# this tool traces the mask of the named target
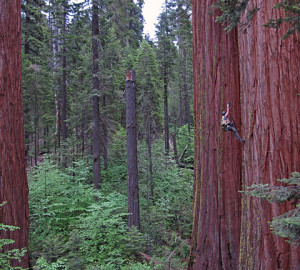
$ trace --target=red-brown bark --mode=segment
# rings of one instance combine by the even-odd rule
[[[285,40],[281,39],[287,29],[284,24],[280,30],[266,28],[261,26],[271,18],[279,18],[279,12],[271,8],[278,2],[274,0],[262,1],[256,0],[252,2],[255,7],[259,5],[261,9],[254,18],[246,34],[239,32],[240,72],[241,98],[243,133],[247,138],[247,142],[243,151],[243,187],[258,183],[278,184],[277,179],[288,178],[292,171],[300,171],[300,97],[296,95],[299,91],[300,79],[299,75],[300,65],[299,39],[294,35]],[[271,233],[268,221],[288,210],[285,204],[278,205],[265,202],[245,196],[242,201],[240,269],[297,269],[300,263],[296,248],[291,246],[282,239]]]
[[[235,31],[226,35],[219,24],[214,23],[215,19],[209,11],[214,1],[210,0],[193,1],[194,67],[194,88],[195,132],[195,171],[194,194],[194,220],[192,246],[190,262],[190,269],[238,269],[240,219],[241,207],[239,190],[241,189],[242,151],[242,145],[231,132],[224,133],[220,127],[221,111],[225,109],[227,101],[231,102],[232,110],[237,126],[240,127],[239,82],[237,35]]]
[[[21,228],[13,232],[9,231],[7,232],[1,231],[1,239],[9,238],[15,240],[14,244],[9,247],[14,248],[28,248],[28,192],[25,162],[25,154],[23,124],[22,97],[21,70],[22,72],[21,53],[21,0],[4,0],[0,2],[0,202],[7,201],[7,203],[0,211],[0,223],[17,226]],[[13,262],[14,266],[28,267],[28,254],[26,254],[21,263]]]
[[[253,1],[254,6],[259,3],[263,3],[247,33],[233,31],[226,35],[220,24],[215,22],[215,15],[210,10],[213,0],[193,0],[194,70],[195,149],[194,212],[192,242],[189,269],[295,269],[299,264],[296,248],[292,247],[281,238],[274,236],[270,231],[268,221],[287,210],[287,205],[279,206],[240,195],[239,191],[254,183],[275,183],[276,179],[287,177],[294,171],[299,171],[300,162],[299,131],[299,97],[296,92],[300,84],[299,77],[299,44],[295,35],[286,40],[280,40],[286,29],[278,30],[268,29],[261,26],[272,16],[279,16],[271,9],[276,1]],[[231,102],[231,114],[234,118],[241,136],[246,138],[246,144],[239,143],[232,132],[223,132],[220,127],[221,111],[225,109],[227,100]]]

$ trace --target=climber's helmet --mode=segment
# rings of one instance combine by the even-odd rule
[[[226,113],[226,111],[222,111],[222,115],[225,115]]]

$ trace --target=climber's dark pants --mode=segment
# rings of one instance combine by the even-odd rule
[[[239,135],[236,128],[231,124],[227,124],[229,125],[226,125],[227,131],[230,131],[234,132],[235,135],[237,139],[242,141],[242,139]]]

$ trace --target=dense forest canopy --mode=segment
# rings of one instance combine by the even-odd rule
[[[12,0],[8,3],[0,1],[0,100],[0,151],[1,155],[0,180],[0,250],[0,269],[103,269],[107,270],[188,269],[271,269],[286,269],[299,265],[298,248],[293,246],[299,244],[299,172],[299,114],[293,112],[299,109],[299,50],[297,46],[299,30],[299,1],[198,0],[165,0],[157,22],[155,39],[144,33],[143,0],[81,0]],[[221,114],[227,103],[231,114],[230,127],[222,128],[220,124]],[[249,196],[267,199],[280,205],[264,203]],[[242,135],[241,141],[235,140],[233,130]],[[278,187],[275,180],[280,178],[286,186]],[[8,23],[10,36],[2,29]],[[1,66],[4,62],[8,67],[5,72]]]
[[[153,259],[157,264],[177,268],[184,267],[184,259],[188,257],[189,247],[188,239],[191,232],[193,148],[193,100],[191,11],[191,1],[165,1],[162,12],[158,19],[156,39],[143,35],[143,1],[122,0],[118,1],[83,1],[75,4],[67,0],[46,1],[24,0],[22,4],[23,46],[23,100],[25,127],[26,160],[29,171],[30,238],[29,247],[31,265],[38,269],[122,269],[148,269],[146,263]],[[127,196],[126,121],[125,76],[127,70],[136,70],[136,120],[140,219],[139,230],[135,227],[127,228]]]

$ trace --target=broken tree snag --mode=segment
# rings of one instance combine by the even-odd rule
[[[28,199],[28,190],[25,161],[25,152],[23,122],[22,95],[22,84],[21,75],[22,71],[21,44],[21,0],[1,0],[0,3],[0,203],[7,201],[5,205],[0,208],[0,223],[17,226],[21,228],[13,232],[1,230],[0,239],[11,239],[15,241],[13,244],[9,245],[9,249],[20,249],[25,248],[28,250],[28,230],[29,222]],[[28,269],[28,251],[20,262],[16,260],[12,261],[11,266],[24,268]]]
[[[130,227],[134,226],[140,229],[140,222],[139,199],[138,171],[137,158],[137,134],[136,129],[137,125],[136,116],[136,97],[135,74],[135,70],[128,70],[126,73],[126,83],[125,87],[126,97],[126,122],[127,144],[127,169],[128,191],[128,226]]]
[[[134,82],[134,84],[136,79],[135,76],[135,70],[127,70],[126,73],[126,82],[129,81]]]

